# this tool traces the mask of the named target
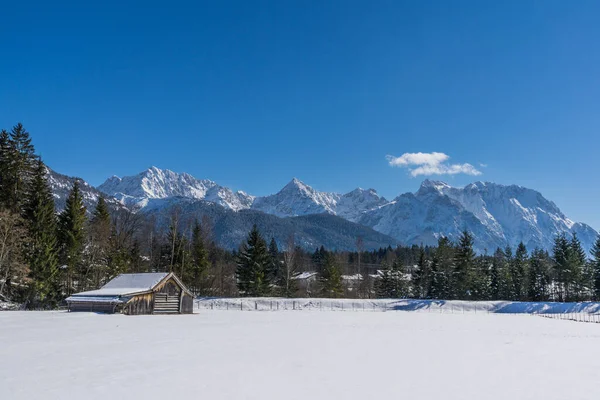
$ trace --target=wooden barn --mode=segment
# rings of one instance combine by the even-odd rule
[[[119,312],[130,315],[155,314],[189,314],[193,312],[193,295],[173,273],[141,273],[137,274],[123,274],[118,276],[99,289],[75,294],[66,299],[69,311],[85,311],[113,313]]]

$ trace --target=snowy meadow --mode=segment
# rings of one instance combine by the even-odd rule
[[[600,367],[600,325],[550,319],[524,314],[405,312],[322,312],[314,310],[267,312],[248,312],[203,309],[193,315],[159,316],[133,316],[58,312],[0,312],[0,399],[77,399],[136,398],[159,399],[187,396],[210,399],[351,399],[378,398],[459,399],[594,399],[600,396],[597,380]]]

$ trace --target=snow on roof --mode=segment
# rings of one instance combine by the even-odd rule
[[[79,297],[100,296],[104,297],[117,296],[131,295],[139,293],[143,293],[148,291],[151,289],[129,288],[102,288],[100,289],[72,294],[71,298],[72,297]]]
[[[128,274],[121,274],[103,286],[100,290],[105,289],[115,289],[132,288],[144,290],[150,290],[169,274],[165,272],[160,273],[150,273]]]
[[[169,273],[151,273],[129,274],[122,274],[110,281],[100,289],[84,292],[74,294],[65,300],[69,301],[110,301],[110,298],[117,299],[121,296],[128,296],[149,291],[164,279]]]
[[[85,302],[101,303],[118,304],[126,302],[126,299],[119,296],[101,296],[85,295],[77,294],[67,298],[66,301],[70,302],[74,302],[87,303]],[[92,293],[91,291],[87,293]]]
[[[311,278],[318,274],[316,273],[318,272],[313,272],[307,271],[309,272],[303,272],[291,278],[294,280],[303,280]]]

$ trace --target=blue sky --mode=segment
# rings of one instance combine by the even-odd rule
[[[478,179],[537,188],[572,218],[600,228],[598,173],[600,169],[598,153],[600,118],[600,1],[347,1],[325,1],[117,2],[12,2],[4,4],[0,26],[0,127],[9,128],[20,120],[32,134],[36,147],[52,169],[99,184],[110,175],[131,175],[152,165],[205,178],[257,195],[275,192],[295,176],[320,190],[346,192],[358,186],[375,188],[387,198],[416,189],[425,175],[412,176],[418,164],[389,164],[406,153],[443,153],[448,157],[435,172],[461,171],[466,162],[482,173],[479,177],[461,173],[428,176],[460,186]]]

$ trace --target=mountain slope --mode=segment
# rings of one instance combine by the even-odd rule
[[[238,212],[249,210],[283,218],[327,214],[341,217],[348,221],[362,224],[406,244],[435,244],[440,236],[446,236],[455,241],[465,228],[474,234],[476,248],[479,252],[492,251],[497,247],[514,246],[523,241],[530,250],[536,247],[550,250],[555,236],[560,233],[577,234],[586,250],[590,249],[597,235],[596,231],[582,223],[576,223],[567,218],[554,203],[546,199],[537,191],[513,185],[506,186],[487,182],[477,182],[462,188],[452,187],[444,182],[425,180],[417,192],[403,194],[391,201],[379,196],[374,189],[357,189],[345,194],[321,192],[295,178],[276,194],[260,197],[256,197],[221,186],[210,180],[199,180],[188,174],[180,174],[154,167],[137,175],[123,178],[112,177],[99,187],[101,191],[138,210],[158,212],[160,207],[172,208],[176,202],[188,205],[187,200],[200,200],[220,206],[226,210]]]
[[[213,202],[222,206],[236,211],[250,207],[254,198],[242,192],[234,192],[228,188],[220,186],[209,180],[199,180],[186,173],[176,173],[169,170],[162,170],[154,166],[137,175],[120,178],[115,175],[98,187],[99,190],[120,200],[123,204],[138,208],[144,208],[150,199],[162,199],[174,197],[182,197]]]
[[[257,198],[251,208],[271,214],[282,217],[307,215],[311,214],[326,213],[335,214],[335,209],[337,202],[341,196],[333,193],[320,192],[305,184],[298,179],[294,178],[291,182],[286,185],[282,190],[273,195]]]
[[[295,178],[276,194],[262,197],[255,197],[240,191],[235,192],[212,181],[197,179],[186,173],[177,173],[152,167],[138,175],[119,178],[114,175],[97,188],[101,191],[116,198],[124,204],[139,210],[146,207],[150,199],[187,198],[212,202],[234,211],[252,209],[281,217],[289,217],[325,213],[336,215],[355,222],[363,212],[387,203],[385,199],[379,196],[373,189],[365,190],[359,188],[344,195],[318,191]]]
[[[443,182],[425,180],[415,194],[403,194],[387,205],[366,213],[360,218],[359,222],[391,236],[407,244],[434,244],[443,235],[455,240],[465,228],[474,234],[476,249],[481,252],[509,245],[514,248],[522,241],[531,250],[537,247],[551,250],[554,237],[560,233],[577,234],[588,251],[592,246],[597,234],[590,226],[569,220],[554,203],[544,198],[539,192],[518,186],[508,186],[485,182],[477,182],[462,188],[452,187]]]
[[[255,223],[267,239],[274,238],[281,246],[290,235],[294,235],[296,244],[307,249],[313,249],[322,245],[329,249],[348,250],[355,249],[356,237],[362,237],[366,249],[375,249],[380,247],[395,246],[398,242],[389,236],[377,232],[372,229],[330,214],[317,214],[295,217],[288,217],[284,218],[254,210],[243,210],[235,212],[213,203],[202,200],[195,200],[187,198],[152,199],[147,206],[141,212],[146,216],[157,221],[158,225],[164,228],[169,225],[169,219],[174,212],[178,213],[182,226],[187,226],[196,218],[200,220],[206,215],[211,221],[213,237],[218,244],[226,248],[237,249]]]
[[[67,197],[77,179],[80,183],[80,190],[82,194],[84,204],[88,213],[91,213],[95,208],[99,198],[104,195],[109,209],[114,210],[125,208],[120,202],[113,198],[104,194],[81,179],[64,175],[56,172],[49,168],[47,168],[47,175],[48,183],[54,196],[55,208],[59,211],[63,210],[65,206]]]

